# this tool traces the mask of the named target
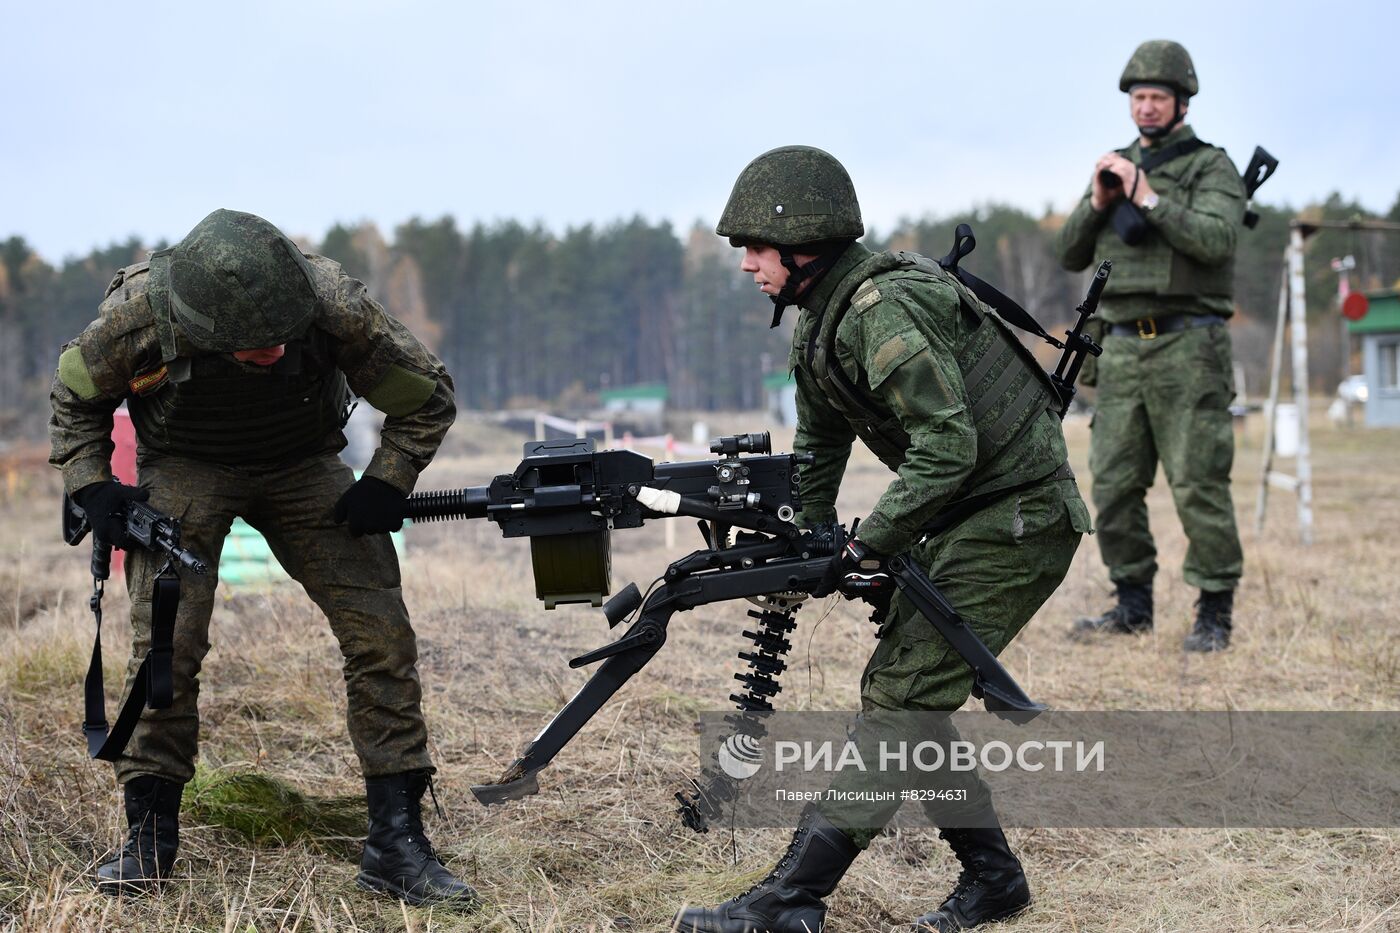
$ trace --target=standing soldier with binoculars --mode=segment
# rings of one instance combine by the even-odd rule
[[[1139,46],[1119,79],[1140,137],[1129,147],[1105,154],[1095,164],[1090,187],[1062,228],[1055,248],[1064,267],[1078,271],[1101,259],[1112,259],[1114,273],[1103,294],[1101,313],[1107,329],[1097,368],[1097,406],[1092,428],[1090,459],[1099,548],[1117,591],[1117,604],[1100,616],[1077,620],[1074,632],[1140,633],[1153,626],[1153,578],[1158,567],[1145,498],[1161,460],[1189,544],[1183,567],[1186,582],[1201,590],[1194,627],[1183,646],[1190,651],[1216,651],[1228,647],[1232,628],[1233,595],[1242,571],[1242,556],[1229,483],[1234,450],[1230,404],[1233,396],[1231,344],[1226,322],[1231,313],[1234,254],[1246,207],[1246,190],[1225,150],[1203,143],[1183,121],[1199,83],[1188,52],[1179,43],[1154,39]],[[1087,371],[1083,383],[1096,384]]]

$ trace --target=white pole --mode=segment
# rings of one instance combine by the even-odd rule
[[[665,524],[665,546],[668,551],[674,549],[676,545],[675,521],[667,520]],[[668,462],[673,462],[675,458],[675,442],[672,434],[666,433],[664,441],[665,455]]]
[[[1289,313],[1289,279],[1288,272],[1293,247],[1285,247],[1280,275],[1280,291],[1271,365],[1269,389],[1264,409],[1265,431],[1261,453],[1260,486],[1257,498],[1255,530],[1257,534],[1262,533],[1267,507],[1267,494],[1273,458],[1276,409],[1280,388],[1281,372],[1286,326]]]
[[[1289,273],[1290,291],[1290,303],[1293,310],[1291,339],[1294,392],[1299,411],[1299,440],[1297,460],[1298,500],[1298,515],[1302,544],[1311,546],[1313,518],[1309,429],[1309,404],[1305,286],[1303,263],[1304,237],[1302,229],[1297,225],[1291,229]]]

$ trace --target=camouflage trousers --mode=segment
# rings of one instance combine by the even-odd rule
[[[1234,589],[1241,575],[1243,560],[1229,483],[1234,451],[1232,417],[1227,408],[1233,396],[1230,336],[1222,324],[1146,338],[1107,335],[1098,365],[1097,404],[1092,429],[1089,461],[1100,552],[1114,583],[1149,583],[1157,570],[1156,549],[1149,527],[1146,491],[1153,484],[1160,459],[1188,544],[1182,571],[1188,585],[1212,592]]]
[[[386,534],[352,538],[345,526],[332,523],[333,506],[355,477],[332,450],[276,467],[224,466],[142,450],[139,463],[139,485],[150,490],[150,505],[182,520],[182,543],[211,564],[208,575],[182,574],[181,601],[174,624],[172,708],[145,711],[125,751],[115,765],[120,783],[145,773],[184,783],[193,776],[199,729],[198,702],[200,669],[210,646],[208,636],[217,580],[218,558],[234,517],[241,517],[264,535],[278,561],[326,614],[343,656],[350,736],[366,777],[431,767],[423,718],[415,638],[401,594],[399,568],[392,542]],[[134,633],[133,654],[128,667],[128,689],[150,644],[152,575],[160,569],[155,557],[140,549],[128,552],[128,580]]]
[[[935,584],[993,653],[999,655],[1064,579],[1082,535],[1090,531],[1089,513],[1073,478],[1048,482],[997,501],[941,535],[926,540],[913,551]],[[916,612],[904,597],[896,594],[876,648],[862,675],[862,716],[852,740],[874,746],[892,737],[881,717],[883,711],[955,711],[970,697],[974,673],[926,618]],[[861,801],[821,804],[822,813],[864,849],[894,816],[900,804]],[[959,781],[966,794],[965,804],[956,807],[928,804],[928,816],[938,825],[981,825],[977,810],[986,806],[991,796],[974,771],[947,775],[947,782]],[[829,787],[837,791],[900,789],[902,776],[842,772]],[[910,739],[947,741],[959,738],[950,721],[938,736],[921,735]],[[878,754],[861,751],[864,761],[878,760]]]

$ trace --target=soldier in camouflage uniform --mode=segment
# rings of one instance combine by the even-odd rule
[[[149,890],[170,872],[177,848],[181,790],[193,774],[198,732],[198,675],[206,652],[220,550],[233,519],[240,516],[264,534],[279,562],[325,612],[344,656],[349,731],[366,780],[370,819],[359,884],[414,902],[473,903],[474,891],[447,872],[423,834],[420,803],[433,771],[423,718],[415,639],[402,597],[396,554],[387,533],[402,527],[403,504],[456,416],[452,384],[441,363],[331,259],[303,253],[269,222],[250,214],[219,210],[205,218],[178,244],[116,274],[94,322],[62,351],[52,392],[51,459],[101,539],[122,545],[120,515],[128,500],[142,500],[182,521],[183,544],[209,561],[213,574],[186,577],[175,623],[172,707],[145,711],[115,769],[124,792],[129,828],[128,842],[97,869],[98,888],[112,894]],[[386,414],[380,446],[360,480],[338,457],[352,391]],[[127,566],[134,632],[132,677],[150,646],[155,555],[134,548]],[[139,488],[113,481],[109,466],[113,410],[126,401],[138,436]]]
[[[775,324],[787,304],[801,305],[790,361],[796,376],[798,419],[795,449],[816,458],[801,474],[805,526],[836,522],[836,495],[855,439],[860,438],[896,474],[854,539],[867,558],[910,552],[993,653],[1000,653],[1062,580],[1090,519],[1067,464],[1056,396],[1040,368],[996,314],[936,263],[909,253],[873,253],[855,240],[865,232],[854,188],[844,168],[830,154],[808,147],[783,147],[758,156],[740,175],[716,231],[745,252],[742,267],[776,303]],[[678,929],[711,933],[821,930],[827,896],[857,856],[892,818],[899,805],[826,804],[806,810],[786,855],[755,888],[717,907],[683,910]],[[882,711],[953,711],[969,697],[974,674],[925,618],[897,594],[862,678],[863,719],[877,718]],[[1024,874],[996,820],[986,787],[974,776],[968,811],[955,821],[929,811],[965,869],[954,891],[939,908],[913,921],[912,931],[952,931],[1008,917],[1024,909],[1030,898]],[[962,520],[940,523],[956,509]]]
[[[1117,591],[1117,604],[1101,616],[1077,620],[1075,632],[1143,633],[1153,626],[1153,578],[1158,566],[1144,498],[1161,461],[1189,544],[1183,567],[1185,581],[1201,590],[1194,627],[1184,644],[1188,651],[1213,651],[1228,647],[1232,624],[1233,595],[1244,565],[1229,484],[1234,444],[1229,404],[1233,396],[1230,336],[1225,321],[1232,313],[1233,259],[1247,199],[1238,171],[1222,149],[1202,143],[1182,121],[1199,84],[1188,52],[1175,42],[1155,40],[1138,47],[1122,75],[1119,88],[1127,93],[1140,138],[1126,149],[1105,154],[1096,165],[1090,187],[1061,230],[1056,245],[1061,263],[1075,271],[1107,257],[1115,263],[1099,309],[1107,330],[1097,368],[1097,400],[1089,454],[1100,551]],[[1130,247],[1116,228],[1131,217],[1141,239]]]

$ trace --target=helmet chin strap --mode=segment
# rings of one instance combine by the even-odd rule
[[[840,254],[841,250],[828,250],[805,264],[798,264],[794,253],[790,247],[780,246],[778,249],[782,265],[788,270],[788,279],[777,295],[769,296],[774,305],[774,312],[769,329],[779,327],[784,310],[790,305],[795,303],[799,291],[804,283],[819,277],[831,268]]]

